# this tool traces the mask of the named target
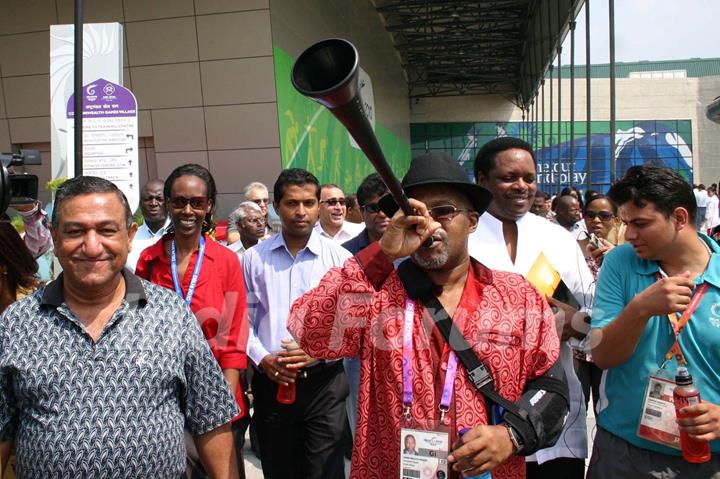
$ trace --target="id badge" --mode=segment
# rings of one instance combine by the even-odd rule
[[[400,449],[401,455],[400,479],[446,479],[448,475],[449,432],[425,430],[406,428],[402,428],[400,434]]]
[[[673,399],[673,392],[676,385],[674,381],[657,374],[650,375],[644,398],[637,434],[641,438],[680,450],[680,434],[678,425],[676,421],[676,414]]]

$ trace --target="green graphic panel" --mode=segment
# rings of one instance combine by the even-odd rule
[[[362,179],[375,170],[362,152],[352,146],[348,132],[342,124],[336,120],[326,108],[298,93],[291,84],[291,72],[294,59],[280,48],[274,47],[275,75],[282,161],[283,168],[297,167],[306,169],[316,175],[321,183],[333,183],[338,185],[348,194],[354,193]],[[391,167],[398,177],[402,176],[409,167],[411,146],[377,122],[375,132],[379,143]]]

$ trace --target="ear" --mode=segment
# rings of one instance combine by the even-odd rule
[[[690,217],[688,211],[683,207],[678,207],[671,213],[671,217],[675,222],[677,232],[682,229],[686,226],[690,224]],[[694,230],[694,224],[693,227]]]
[[[133,222],[128,230],[128,239],[130,248],[128,249],[130,250],[132,246],[132,243],[138,229],[138,227],[137,223]]]
[[[469,233],[474,233],[476,230],[478,225],[479,219],[479,213],[475,211],[469,213],[468,217],[470,222],[469,231]]]
[[[478,172],[478,174],[476,178],[476,183],[481,186],[487,189],[487,185],[488,179],[482,172]]]
[[[212,199],[209,199],[208,202],[206,212],[206,214],[208,214],[212,211],[214,204]]]
[[[57,255],[59,249],[58,245],[59,243],[59,239],[58,235],[57,228],[50,226],[49,228],[51,235],[51,236],[53,243],[53,248],[54,256],[58,257],[58,253]]]

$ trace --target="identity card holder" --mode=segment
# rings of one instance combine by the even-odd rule
[[[680,433],[676,418],[676,414],[673,399],[673,392],[676,385],[674,379],[666,369],[664,365],[648,378],[648,383],[645,391],[640,421],[636,435],[644,439],[680,450]]]
[[[401,428],[400,435],[400,479],[446,479],[448,475],[448,457],[450,450],[450,427],[443,421],[428,420],[418,422],[406,415],[402,422],[406,427]]]

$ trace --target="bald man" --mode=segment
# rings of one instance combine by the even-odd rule
[[[573,196],[569,195],[565,195],[557,198],[555,222],[564,228],[569,232],[578,240],[577,236],[580,232],[581,224],[580,226],[581,212],[579,201]]]
[[[146,248],[152,245],[163,236],[170,223],[165,207],[163,189],[164,183],[157,179],[146,182],[141,191],[140,207],[144,220],[143,225],[139,227],[132,243],[132,248],[128,255],[127,261],[125,266],[134,272],[140,253]]]

